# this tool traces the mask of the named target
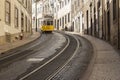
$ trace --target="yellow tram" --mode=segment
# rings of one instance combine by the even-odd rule
[[[52,32],[54,30],[53,21],[53,17],[50,15],[44,15],[43,21],[42,22],[42,26],[40,28],[42,32]]]

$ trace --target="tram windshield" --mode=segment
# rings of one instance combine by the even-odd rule
[[[53,21],[43,21],[43,25],[53,25]]]
[[[47,25],[53,25],[53,21],[47,21]]]

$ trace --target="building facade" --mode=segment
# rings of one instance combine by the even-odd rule
[[[37,19],[41,17],[38,17],[38,15],[41,15],[42,18],[44,15],[52,15],[54,18],[54,25],[56,29],[60,30],[65,28],[66,27],[69,29],[67,30],[71,30],[71,0],[38,0],[37,5],[37,7],[40,7],[40,3],[38,2],[41,2],[43,4],[41,5],[42,9],[41,7],[42,11],[41,9],[42,12],[37,14]],[[36,16],[35,11],[36,11],[34,8],[36,7],[34,7],[36,3],[34,4],[33,4],[33,26],[35,26],[36,25],[36,20],[34,20],[35,19],[34,16]],[[39,23],[39,21],[37,21],[38,25]],[[38,11],[38,8],[37,10]]]
[[[44,3],[43,10],[43,15],[49,14],[49,15],[53,14],[52,10],[52,6],[51,3],[52,5],[52,0],[43,0],[43,5]]]
[[[72,9],[72,14],[71,12],[72,22],[72,31],[78,32],[82,34],[82,32],[84,28],[81,26],[83,25],[82,12],[81,10],[82,6],[80,5],[82,5],[80,1],[81,0],[72,0],[72,5],[71,3]]]
[[[55,0],[54,3],[54,20],[55,24],[53,25],[55,25],[57,30],[61,30],[66,28],[65,27],[69,30],[71,30],[71,1],[73,0]]]
[[[75,15],[76,17],[78,13],[79,15],[79,11],[81,15],[80,17],[81,21],[80,20],[81,24],[83,24],[79,27],[82,29],[82,33],[88,34],[104,40],[107,41],[114,46],[118,48],[120,48],[120,1],[118,0],[76,0],[71,3],[73,3],[72,6],[73,10],[72,8],[72,17],[73,23],[75,22],[74,26],[75,30],[78,30],[79,31],[77,26],[79,26],[79,24],[76,25],[76,22],[80,22],[79,21],[75,21]],[[78,1],[80,2],[80,6],[79,8],[81,9],[76,9],[74,8],[78,6],[76,6]],[[77,1],[76,3],[74,2]]]
[[[5,44],[3,43],[15,41],[17,37],[18,37],[20,33],[23,33],[25,37],[26,36],[29,35],[31,32],[31,21],[32,11],[31,13],[32,5],[31,7],[32,1],[30,0],[0,0],[0,10],[3,10],[1,11],[0,12],[0,44]]]
[[[39,1],[32,0],[32,28],[35,29],[37,28],[38,30],[42,24],[43,12],[43,4],[42,0],[37,0]],[[36,22],[37,20],[37,24]]]
[[[53,14],[54,18],[54,25],[58,31],[59,30],[65,29],[66,26],[68,30],[78,32],[82,34],[86,34],[91,35],[98,38],[102,39],[109,42],[109,43],[118,48],[120,48],[120,1],[118,0],[42,0],[43,2],[43,15],[46,14]]]
[[[33,4],[32,2],[32,28],[35,29],[37,28],[37,30],[40,30],[41,25],[42,27],[44,16],[47,15],[52,15],[52,17],[54,13],[53,12],[53,6],[51,5],[55,2],[52,0],[32,0]]]

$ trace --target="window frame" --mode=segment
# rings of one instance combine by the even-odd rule
[[[19,11],[17,7],[15,7],[14,14],[15,12],[14,17],[14,22],[15,28],[18,28],[19,26]],[[17,11],[17,15],[16,13]]]
[[[21,30],[24,30],[24,14],[21,10]]]
[[[10,2],[6,0],[5,3],[5,22],[10,25],[11,23],[11,6]],[[7,10],[7,2],[9,7]],[[7,19],[8,16],[8,21]],[[9,12],[8,10],[9,8]],[[7,13],[7,11],[8,11],[8,12]]]

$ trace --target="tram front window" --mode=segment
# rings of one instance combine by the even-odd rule
[[[47,25],[53,25],[53,21],[47,21]]]
[[[46,25],[46,21],[43,21],[43,25]]]
[[[51,21],[51,25],[53,25],[53,21]]]
[[[49,21],[47,21],[47,25],[51,25],[51,22]]]

